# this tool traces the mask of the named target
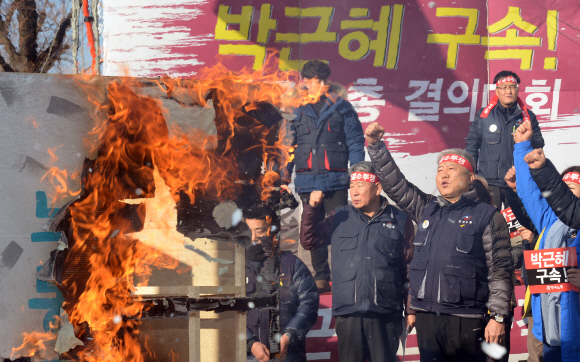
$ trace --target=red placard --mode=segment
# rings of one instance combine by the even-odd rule
[[[570,291],[580,291],[567,281],[567,271],[573,267],[577,267],[577,255],[576,248],[571,247],[559,248],[528,251],[524,251],[525,264],[529,287],[531,294]]]
[[[517,219],[513,213],[512,209],[511,208],[507,208],[501,211],[501,212],[505,219],[508,225],[508,227],[510,234],[510,238],[513,238],[521,234],[519,230],[522,226]]]

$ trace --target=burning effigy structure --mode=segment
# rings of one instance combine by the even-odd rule
[[[92,127],[83,139],[84,158],[79,152],[75,169],[57,167],[60,144],[47,149],[51,161],[46,165],[22,154],[12,168],[39,178],[48,189],[45,204],[47,222],[40,234],[51,237],[54,247],[37,268],[38,283],[56,287],[62,296],[62,307],[54,318],[45,318],[45,331],[27,331],[12,351],[11,358],[23,356],[56,359],[54,349],[60,358],[85,361],[142,361],[146,360],[205,361],[246,360],[245,311],[255,308],[270,309],[271,353],[279,353],[279,236],[270,251],[264,269],[262,294],[245,296],[244,250],[252,245],[250,232],[243,220],[244,210],[267,209],[273,225],[269,233],[278,233],[280,210],[298,206],[294,196],[280,191],[280,171],[291,158],[287,121],[293,118],[290,109],[315,99],[293,87],[298,74],[275,71],[233,73],[219,65],[202,71],[193,79],[149,79],[54,76],[82,91],[91,106],[87,109],[76,106],[65,98],[51,96],[48,107],[54,112],[85,117]],[[42,127],[42,119],[27,117],[35,129]],[[62,132],[63,143],[71,137]]]

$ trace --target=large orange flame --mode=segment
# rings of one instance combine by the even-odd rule
[[[202,195],[220,201],[233,198],[241,191],[237,182],[240,178],[233,149],[234,135],[239,132],[251,132],[261,143],[265,176],[261,177],[262,199],[279,184],[279,171],[291,158],[291,148],[284,141],[288,127],[284,120],[280,127],[276,142],[267,141],[268,128],[258,122],[240,125],[238,119],[257,107],[260,102],[267,102],[287,112],[303,104],[316,101],[320,95],[310,95],[293,87],[299,78],[296,72],[279,72],[274,57],[269,57],[264,71],[233,73],[221,65],[201,71],[195,80],[163,79],[156,84],[169,98],[184,99],[208,108],[208,99],[212,100],[216,115],[217,137],[198,130],[168,129],[160,100],[137,94],[144,86],[135,79],[124,78],[110,83],[107,88],[107,101],[94,89],[87,89],[89,99],[95,104],[97,124],[91,133],[90,154],[97,158],[84,161],[83,190],[78,192],[78,174],[52,168],[43,178],[54,185],[53,201],[57,202],[70,195],[80,194],[80,199],[70,206],[69,242],[71,247],[66,263],[65,286],[69,293],[65,306],[72,324],[91,335],[90,348],[79,348],[75,357],[83,361],[143,361],[145,346],[140,346],[137,340],[140,316],[144,306],[132,293],[137,275],[141,283],[145,283],[153,268],[177,268],[178,262],[154,248],[148,247],[127,235],[136,232],[133,222],[119,216],[129,204],[134,204],[138,218],[144,222],[146,204],[134,199],[147,199],[147,210],[168,215],[167,205],[155,204],[159,176],[173,197],[173,206],[184,192],[192,203]],[[29,336],[16,352],[29,354],[40,348],[38,341],[43,338]],[[164,238],[173,238],[169,233]],[[176,243],[184,242],[175,238]]]

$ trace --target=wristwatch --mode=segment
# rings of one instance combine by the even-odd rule
[[[504,316],[499,314],[494,316],[495,321],[499,323],[504,323]]]

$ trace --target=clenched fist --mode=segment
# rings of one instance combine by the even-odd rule
[[[322,202],[324,197],[324,193],[321,191],[314,191],[310,193],[310,196],[309,203],[311,207],[318,207]]]
[[[538,149],[535,149],[527,154],[524,158],[524,160],[528,165],[531,169],[540,169],[544,167],[546,162],[546,158],[542,148]]]
[[[516,175],[515,166],[512,166],[507,172],[504,178],[508,187],[515,191],[516,189]]]
[[[520,125],[513,134],[514,142],[518,143],[531,140],[533,133],[532,126],[530,121],[526,121]]]
[[[368,126],[365,131],[365,137],[367,140],[369,144],[375,144],[382,141],[382,138],[385,132],[385,129],[376,122],[374,122]]]

